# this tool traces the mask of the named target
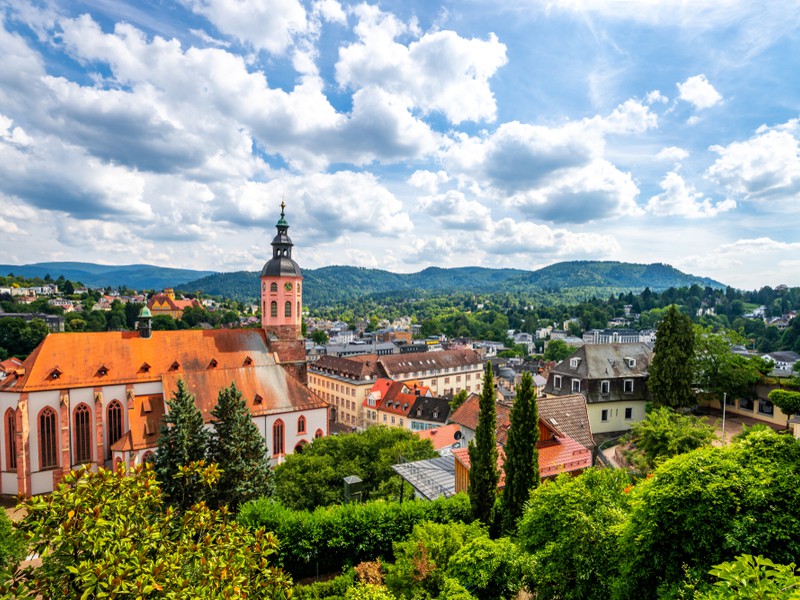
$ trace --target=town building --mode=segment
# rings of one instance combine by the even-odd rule
[[[300,327],[302,273],[291,257],[291,241],[287,236],[288,225],[282,210],[271,258],[262,269],[262,305],[267,307],[261,329],[152,331],[150,309],[142,308],[138,331],[50,334],[14,372],[0,382],[0,494],[25,496],[50,492],[68,470],[87,464],[90,468],[122,462],[134,466],[150,459],[156,450],[161,420],[179,380],[185,381],[208,425],[219,390],[234,384],[243,394],[255,423],[266,440],[270,463],[275,464],[313,439],[328,434],[327,404],[305,385],[305,350]],[[272,301],[281,303],[277,316],[269,308]]]
[[[645,405],[649,397],[646,382],[653,353],[645,343],[632,344],[587,344],[578,349],[570,356],[551,368],[545,390],[546,396],[562,396],[581,393],[586,399],[591,429],[594,434],[626,431],[631,424],[645,417]]]
[[[168,316],[174,319],[179,319],[183,316],[183,312],[190,307],[201,307],[197,301],[192,299],[186,300],[180,299],[176,299],[174,289],[168,288],[161,293],[153,295],[147,302],[147,307],[153,316]],[[100,298],[96,306],[100,310],[110,310],[113,297],[105,296]]]

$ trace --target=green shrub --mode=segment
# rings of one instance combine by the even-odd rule
[[[13,568],[24,556],[24,544],[21,535],[14,530],[11,522],[4,510],[0,509],[0,572],[5,568]]]
[[[319,600],[323,599],[334,600],[343,600],[348,589],[355,585],[356,578],[354,568],[347,568],[344,573],[328,581],[317,582],[307,585],[299,585],[295,586],[293,596],[294,600]]]
[[[401,503],[379,501],[362,504],[350,504],[319,508],[314,511],[293,511],[271,500],[263,499],[246,504],[242,508],[239,515],[240,522],[251,528],[264,528],[275,533],[280,541],[279,557],[285,569],[297,579],[319,573],[339,572],[344,567],[380,558],[385,561],[393,560],[393,542],[407,539],[415,525],[424,521],[446,523],[471,521],[469,501],[465,494],[461,494],[452,498],[433,501],[414,500]]]
[[[492,540],[487,537],[479,537],[470,541],[449,560],[448,574],[456,580],[480,600],[503,600],[514,598],[522,586],[524,558],[516,545],[508,537]]]

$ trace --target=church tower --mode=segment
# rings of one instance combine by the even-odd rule
[[[270,350],[277,353],[280,363],[286,367],[293,365],[294,374],[305,382],[305,343],[302,337],[302,274],[299,266],[292,258],[292,242],[288,235],[289,225],[285,218],[285,203],[281,202],[281,216],[276,225],[277,233],[271,243],[273,250],[272,258],[265,264],[260,274],[261,290],[262,327],[267,335]]]

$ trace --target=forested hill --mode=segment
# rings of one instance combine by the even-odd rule
[[[310,306],[323,306],[371,295],[416,290],[432,292],[465,291],[480,293],[503,292],[535,292],[540,290],[591,289],[639,292],[648,287],[653,291],[697,285],[703,287],[724,288],[723,284],[708,278],[686,274],[668,265],[658,263],[647,265],[616,262],[575,261],[555,264],[536,271],[468,267],[447,269],[431,267],[417,273],[399,274],[381,270],[344,266],[333,266],[303,271],[305,281],[304,300]],[[258,273],[254,272],[216,273],[179,286],[187,292],[201,291],[207,294],[242,300],[256,298],[258,294]]]

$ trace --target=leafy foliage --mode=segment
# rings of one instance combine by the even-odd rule
[[[547,360],[560,362],[574,353],[575,349],[562,340],[556,339],[549,342],[545,350],[544,357]]]
[[[710,575],[717,579],[711,590],[695,594],[695,600],[787,600],[800,598],[800,576],[794,563],[786,565],[774,563],[766,557],[743,554],[730,561],[719,564],[710,570]]]
[[[545,482],[534,490],[518,529],[518,541],[522,549],[532,554],[531,563],[535,566],[527,572],[528,587],[537,598],[567,600],[605,600],[610,597],[610,590],[617,573],[616,546],[617,542],[616,530],[626,518],[629,510],[631,480],[623,470],[590,469],[574,478],[564,473],[554,480]]]
[[[49,333],[49,329],[42,319],[34,319],[28,322],[19,317],[8,317],[0,319],[0,347],[6,355],[24,358],[34,350]]]
[[[727,330],[714,333],[709,327],[695,326],[695,357],[694,362],[695,380],[699,387],[722,401],[724,393],[738,397],[752,396],[755,384],[772,369],[760,356],[746,357],[732,352],[733,346],[743,342],[742,337],[735,332]]]
[[[468,397],[467,389],[463,389],[456,393],[455,395],[449,404],[450,404],[451,414],[459,407],[465,402]]]
[[[705,573],[710,567],[743,553],[756,554],[768,552],[778,562],[791,562],[800,552],[800,539],[796,534],[800,525],[800,489],[796,484],[800,469],[800,442],[790,437],[768,432],[755,432],[737,444],[722,448],[703,448],[674,457],[659,465],[653,476],[635,485],[631,513],[622,530],[618,552],[621,568],[615,598],[655,598],[657,589],[678,585],[684,575],[682,565],[689,565],[695,573]]]
[[[482,384],[482,390],[479,402],[479,410],[478,423],[474,439],[469,443],[468,452],[470,463],[468,491],[472,508],[473,517],[488,526],[493,524],[494,507],[496,498],[499,476],[497,464],[498,454],[496,439],[496,407],[494,379],[491,364],[487,361]]]
[[[353,474],[363,480],[363,500],[398,497],[403,481],[390,467],[404,460],[411,461],[437,457],[429,440],[422,440],[409,430],[379,426],[369,428],[364,431],[316,439],[301,452],[287,456],[285,462],[275,469],[276,495],[285,506],[299,510],[306,510],[338,503],[343,500],[343,478]]]
[[[351,504],[319,508],[314,511],[294,511],[268,499],[261,499],[242,506],[238,517],[241,523],[253,528],[263,528],[276,534],[281,541],[280,562],[295,578],[341,570],[344,566],[377,559],[388,561],[393,558],[393,543],[408,538],[415,525],[424,521],[451,523],[470,520],[470,509],[467,497],[461,494],[451,498],[432,501],[413,500],[400,503],[379,501],[362,504]]]
[[[204,426],[202,415],[196,405],[194,396],[189,393],[182,379],[179,379],[173,397],[168,403],[168,413],[162,420],[155,461],[155,471],[167,502],[184,511],[201,500],[206,498],[208,491],[197,478],[182,476],[182,469],[193,462],[205,460],[207,453],[209,435]]]
[[[677,413],[666,407],[660,407],[649,412],[644,419],[632,425],[630,438],[635,450],[628,455],[633,459],[634,464],[644,471],[650,471],[655,467],[658,461],[702,447],[710,445],[715,436],[714,428],[707,424],[707,419]]]
[[[531,372],[524,372],[510,414],[510,425],[507,442],[505,446],[505,485],[502,497],[501,509],[504,531],[509,532],[514,531],[532,490],[539,484],[539,468],[537,444],[540,436],[538,410]]]
[[[210,437],[208,456],[209,461],[216,463],[222,472],[220,480],[214,489],[215,505],[227,505],[233,512],[244,502],[270,495],[273,488],[272,473],[267,462],[267,447],[264,439],[253,422],[251,414],[241,393],[232,382],[230,387],[219,391],[217,404],[212,411],[214,429]]]
[[[648,389],[654,405],[674,408],[691,406],[696,403],[695,396],[691,387],[693,375],[694,334],[690,317],[680,313],[672,304],[658,327],[652,363],[649,368]]]
[[[451,558],[448,570],[449,575],[456,580],[480,600],[502,600],[514,598],[523,584],[523,566],[525,562],[520,555],[518,547],[509,538],[490,539],[486,537],[479,537],[470,541]]]
[[[0,510],[0,579],[5,568],[12,568],[24,557],[24,545],[23,540],[19,534],[12,528],[12,524],[4,510]]]
[[[0,591],[17,598],[127,598],[291,598],[290,580],[271,564],[278,546],[276,538],[262,530],[251,531],[226,518],[226,513],[211,510],[201,503],[179,514],[171,508],[164,510],[161,491],[149,467],[139,467],[127,474],[122,466],[115,473],[101,468],[95,473],[85,470],[69,473],[52,495],[35,497],[23,503],[28,514],[18,526],[26,535],[32,551],[41,556],[41,566],[18,568],[8,589]],[[207,485],[212,484],[217,473],[195,466],[196,474]]]
[[[790,417],[800,411],[800,391],[785,390],[779,389],[771,390],[768,396],[769,400],[776,406],[786,415]]]

